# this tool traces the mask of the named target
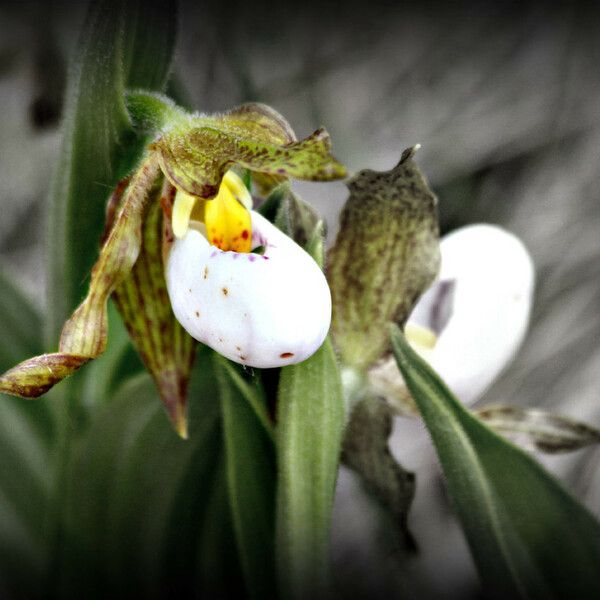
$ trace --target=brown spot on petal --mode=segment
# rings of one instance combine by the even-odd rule
[[[244,361],[248,358],[246,356],[242,355],[241,356],[240,354],[239,359]]]
[[[206,279],[207,279],[209,271],[207,264],[204,268],[203,274],[203,278]]]
[[[239,351],[241,351],[241,347],[237,346],[236,345],[236,349]]]
[[[228,295],[229,291],[227,287],[223,287],[222,290],[223,295],[226,296]]]
[[[280,353],[280,358],[290,358],[294,356],[294,353],[289,352],[285,352],[281,354]]]
[[[200,317],[200,313],[199,311],[195,311],[195,313],[196,317]]]

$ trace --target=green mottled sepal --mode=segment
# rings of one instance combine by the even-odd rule
[[[368,368],[390,349],[387,325],[391,322],[403,324],[420,295],[428,288],[438,272],[440,257],[437,212],[437,200],[413,159],[415,148],[410,148],[404,152],[398,166],[387,172],[363,170],[348,182],[350,196],[342,212],[340,230],[334,247],[329,256],[327,272],[333,299],[333,336],[343,363],[361,370]]]

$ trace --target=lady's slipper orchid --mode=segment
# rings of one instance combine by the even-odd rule
[[[88,295],[64,325],[57,352],[30,358],[0,376],[0,392],[28,398],[38,397],[106,349],[108,330],[107,301],[112,295],[143,362],[152,375],[173,424],[182,437],[186,436],[186,391],[195,352],[195,341],[184,331],[170,309],[169,295],[176,315],[188,332],[239,363],[257,366],[277,366],[300,361],[311,355],[325,339],[331,315],[331,300],[323,273],[308,254],[259,215],[251,211],[251,196],[230,167],[236,165],[251,172],[257,187],[265,192],[290,177],[320,182],[345,177],[345,169],[331,154],[331,141],[323,128],[299,142],[287,121],[269,106],[251,103],[217,115],[188,114],[162,95],[135,91],[125,97],[131,120],[138,133],[153,139],[133,175],[118,184],[108,204],[106,229],[98,259],[92,271]],[[261,245],[263,253],[252,253]]]
[[[315,261],[298,245],[258,213],[246,209],[251,203],[250,194],[236,174],[230,171],[225,176],[218,195],[199,211],[188,196],[176,195],[173,211],[173,229],[176,239],[167,258],[166,279],[174,314],[189,334],[235,362],[256,367],[276,367],[305,360],[321,346],[329,329],[331,314],[331,297],[325,277]],[[263,251],[259,254],[250,251],[258,246]],[[195,213],[202,222],[191,219]]]
[[[413,348],[425,358],[460,399],[467,404],[476,402],[514,357],[524,338],[529,321],[534,285],[534,267],[529,253],[517,237],[495,225],[479,224],[464,227],[449,234],[441,240],[441,269],[436,281],[417,303],[406,324],[405,333]],[[395,362],[392,358],[371,370],[370,379],[376,390],[389,398],[394,396],[401,401],[406,397]]]

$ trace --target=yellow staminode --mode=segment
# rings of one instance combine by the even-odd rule
[[[407,339],[412,345],[424,350],[429,350],[433,349],[437,341],[437,335],[431,330],[411,322],[408,322],[405,327],[405,335]]]
[[[174,235],[179,238],[184,237],[187,232],[191,218],[203,221],[206,228],[206,236],[209,242],[223,250],[230,250],[238,252],[251,252],[252,237],[251,220],[249,210],[252,205],[252,197],[243,182],[233,171],[228,171],[223,178],[218,194],[211,200],[197,202],[198,198],[180,191],[177,192],[173,208],[172,223]]]

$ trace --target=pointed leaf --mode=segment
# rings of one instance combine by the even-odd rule
[[[227,474],[230,503],[236,537],[246,582],[251,596],[257,598],[273,598],[275,584],[274,561],[274,510],[276,469],[273,443],[267,436],[255,413],[242,396],[236,383],[231,380],[225,359],[215,354],[214,362],[220,390],[223,419],[223,429],[227,462]]]
[[[57,383],[103,352],[106,345],[107,335],[107,302],[111,293],[130,271],[137,258],[140,249],[142,220],[151,189],[159,174],[159,168],[155,161],[148,159],[139,169],[128,187],[120,210],[93,270],[88,295],[64,326],[57,353],[40,355],[24,361],[0,376],[0,391],[25,398],[35,398],[45,393]]]
[[[338,468],[342,435],[345,421],[345,407],[337,364],[331,343],[328,338],[321,348],[306,361],[282,369],[279,389],[277,429],[279,470],[277,497],[277,555],[279,580],[283,597],[290,598],[327,597],[329,584],[329,537],[334,491]]]
[[[111,404],[101,408],[73,454],[69,470],[68,493],[65,509],[65,537],[61,546],[64,579],[61,597],[89,596],[109,598],[203,597],[207,569],[212,568],[236,580],[239,564],[232,538],[225,539],[226,547],[205,547],[205,536],[217,530],[222,537],[232,530],[227,499],[219,506],[212,505],[211,499],[221,485],[223,464],[218,393],[211,365],[211,352],[205,348],[200,350],[190,392],[190,439],[184,442],[175,435],[162,412],[153,383],[146,373],[129,381],[117,391]],[[226,587],[231,582],[219,582]]]
[[[393,348],[399,367],[432,437],[458,514],[470,545],[474,560],[485,585],[493,596],[516,598],[595,598],[600,596],[600,579],[597,574],[600,563],[600,523],[529,456],[497,435],[465,409],[428,365],[411,348],[396,325],[391,330]]]
[[[437,201],[412,158],[416,149],[412,148],[404,152],[398,165],[389,172],[362,171],[348,182],[350,196],[342,212],[340,228],[334,248],[329,254],[327,273],[332,292],[333,308],[332,333],[343,363],[362,370],[368,367],[382,356],[389,348],[387,326],[389,322],[403,323],[417,300],[432,282],[439,268]]]
[[[163,210],[155,195],[146,213],[143,225],[141,251],[131,272],[112,293],[133,342],[147,368],[155,381],[166,409],[176,430],[183,438],[187,437],[186,409],[188,384],[197,343],[181,326],[172,312],[165,281],[162,256],[163,238]],[[167,195],[169,186],[157,192]]]

